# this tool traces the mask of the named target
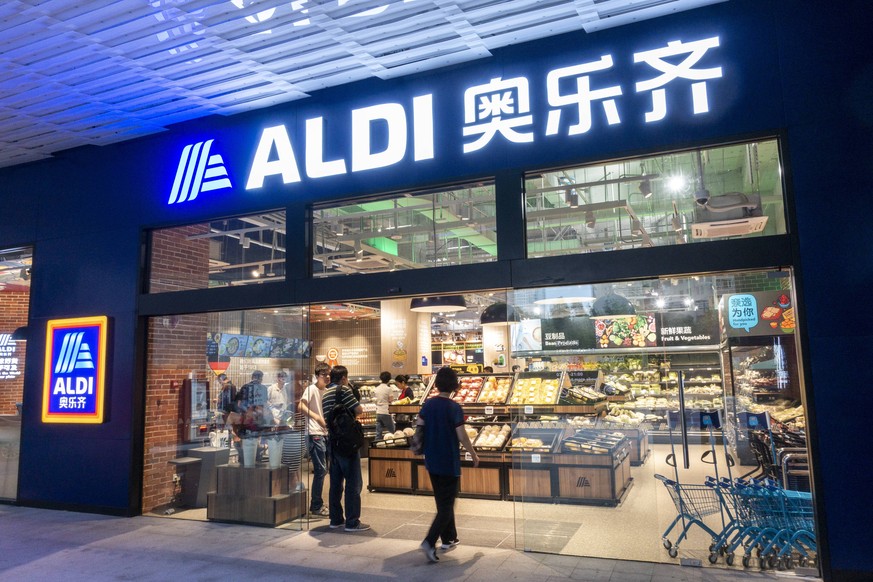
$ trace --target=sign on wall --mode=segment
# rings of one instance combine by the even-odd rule
[[[108,320],[106,316],[50,320],[47,324],[42,420],[46,423],[103,423],[104,415]]]
[[[781,291],[760,292],[726,295],[722,298],[720,306],[722,323],[727,337],[765,336],[793,334],[796,326],[794,309],[789,293]]]
[[[20,370],[18,367],[19,359],[16,355],[16,344],[12,339],[12,333],[0,333],[0,380],[14,379],[20,376]]]

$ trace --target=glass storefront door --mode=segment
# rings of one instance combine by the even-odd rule
[[[308,308],[285,307],[240,311],[152,317],[149,321],[145,450],[143,486],[143,512],[148,513],[262,525],[301,527],[307,514],[306,488],[300,471],[306,445],[305,424],[297,402],[311,380]]]
[[[796,321],[790,271],[766,271],[635,281],[630,283],[520,290],[509,293],[512,312],[512,360],[525,362],[516,376],[510,398],[514,427],[510,446],[509,490],[515,505],[516,547],[521,550],[666,563],[687,559],[705,564],[791,568],[815,563],[815,548],[804,411],[795,337]],[[761,534],[761,522],[771,529]]]
[[[21,423],[21,409],[23,398],[24,372],[27,353],[28,317],[30,294],[30,279],[32,263],[32,248],[0,250],[0,499],[13,501],[17,498]]]

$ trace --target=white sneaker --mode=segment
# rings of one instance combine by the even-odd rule
[[[430,545],[427,541],[423,541],[420,546],[421,549],[427,558],[431,562],[437,562],[440,560],[436,554],[436,548]]]

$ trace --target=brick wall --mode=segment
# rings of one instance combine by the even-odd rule
[[[168,462],[180,455],[188,427],[182,420],[181,402],[183,382],[193,370],[196,378],[213,379],[205,358],[205,337],[208,326],[208,315],[191,315],[154,317],[149,320],[149,330],[146,389],[143,494],[143,511],[148,512],[170,503],[174,493],[172,478],[176,468]],[[190,236],[209,232],[207,223],[157,231],[153,232],[150,267],[150,292],[157,292],[204,288],[208,286],[209,239],[189,239]]]
[[[27,325],[29,302],[29,291],[0,291],[0,333],[11,333],[18,327]],[[16,378],[0,380],[0,414],[16,414],[15,403],[22,402],[23,394],[25,359],[27,342],[17,342],[6,346],[14,348],[14,353],[7,357],[18,358],[17,367],[19,374]]]
[[[171,291],[208,288],[209,279],[209,239],[198,239],[190,240],[189,236],[200,235],[209,232],[209,224],[204,223],[152,231],[149,292],[155,293]]]
[[[211,374],[206,366],[204,350],[208,316],[204,314],[150,318],[149,325],[148,358],[146,387],[144,473],[143,480],[143,511],[148,512],[171,502],[174,491],[172,476],[176,470],[168,461],[179,456],[180,449],[185,443],[184,436],[188,428],[182,417],[182,386],[192,369],[196,377],[212,380]]]

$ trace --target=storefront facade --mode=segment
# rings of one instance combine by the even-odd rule
[[[160,497],[149,471],[165,472],[168,458],[149,463],[154,427],[168,398],[177,402],[189,370],[180,375],[178,341],[190,341],[195,352],[212,324],[207,314],[273,309],[299,317],[298,328],[264,331],[262,335],[292,339],[305,335],[301,309],[314,304],[497,290],[510,294],[537,288],[678,278],[710,273],[790,272],[797,319],[802,397],[806,405],[822,574],[832,580],[864,579],[873,568],[865,549],[869,544],[861,460],[847,479],[847,450],[862,454],[869,446],[844,415],[873,405],[865,391],[854,389],[859,363],[868,361],[862,293],[870,271],[863,191],[870,180],[870,67],[863,3],[852,3],[840,15],[810,2],[797,6],[735,1],[590,35],[569,34],[498,51],[493,58],[435,73],[326,90],[306,100],[246,115],[187,123],[167,134],[105,148],[73,150],[48,162],[3,170],[0,248],[33,247],[33,264],[27,341],[17,502],[28,505],[136,516]],[[651,176],[657,199],[662,173],[647,160],[674,152],[714,152],[732,144],[773,144],[781,179],[776,179],[785,206],[770,213],[764,234],[692,237],[686,222],[687,245],[639,234],[673,227],[634,212],[645,205],[644,177]],[[340,276],[343,257],[326,255],[312,225],[334,208],[362,200],[400,198],[462,187],[481,195],[467,205],[483,217],[478,249],[442,265],[424,256],[420,265],[383,262],[367,274]],[[573,208],[603,224],[617,210],[630,234],[578,252],[551,237],[534,246],[535,228],[529,223],[535,178],[555,170],[604,165],[611,160],[633,160],[635,200],[617,207],[592,197]],[[48,323],[53,319],[108,316],[102,423],[51,422],[42,410]],[[251,215],[281,217],[284,228],[248,243],[274,252],[255,267],[264,284],[218,284],[183,268],[212,252],[195,244],[200,227]],[[568,178],[582,196],[595,196],[599,184],[628,178],[620,173],[600,178]],[[699,192],[730,193],[712,184],[688,189],[682,203],[693,209]],[[162,248],[155,236],[187,230],[182,250],[171,238]],[[386,249],[363,237],[339,243]],[[235,227],[241,249],[247,228]],[[557,179],[538,188],[562,190]],[[842,193],[852,193],[853,204],[841,201]],[[673,217],[687,214],[674,204]],[[851,47],[845,56],[832,46]]]

